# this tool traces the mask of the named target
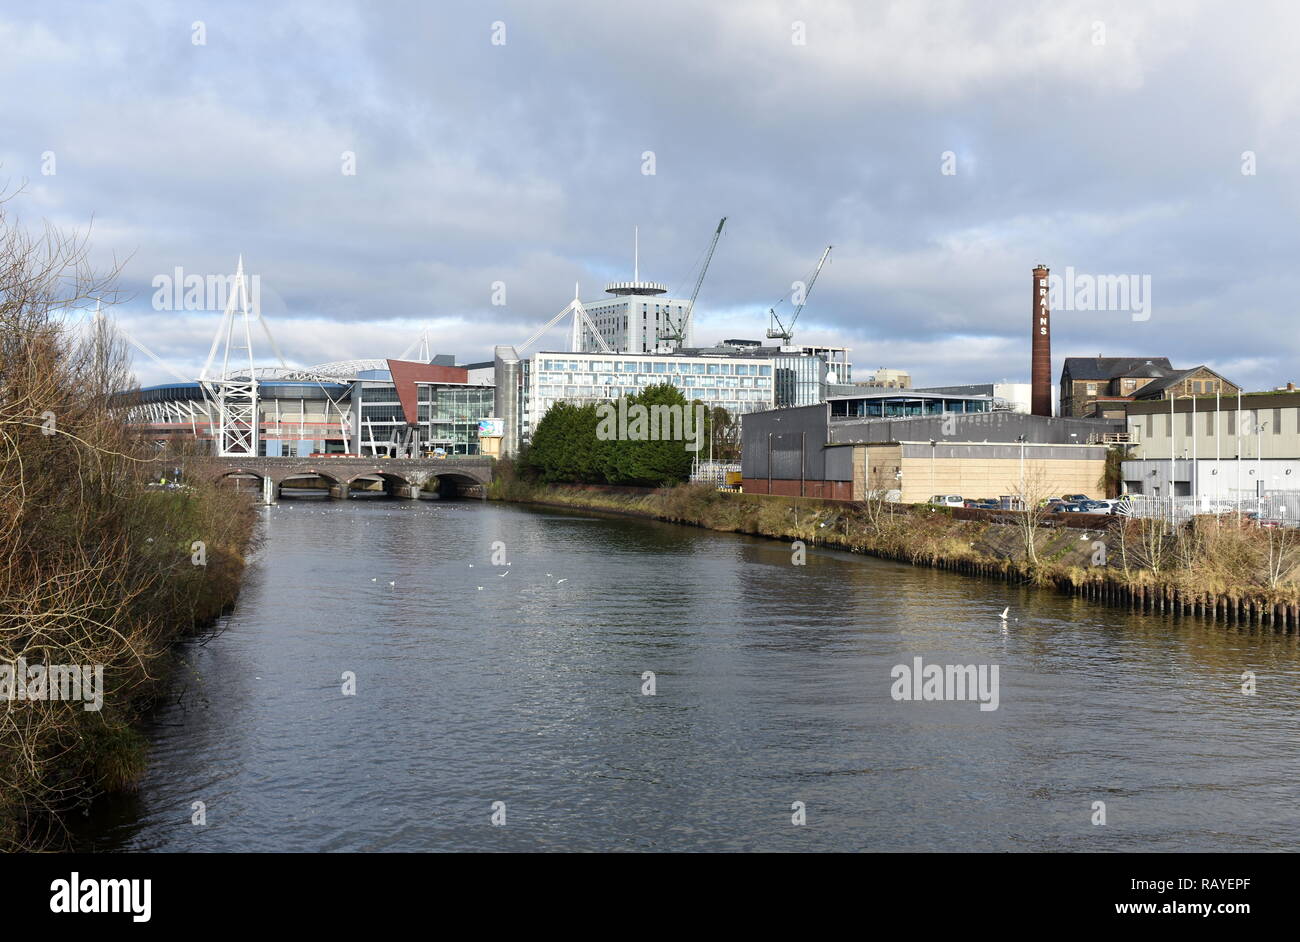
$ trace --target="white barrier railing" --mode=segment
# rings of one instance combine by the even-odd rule
[[[1292,527],[1300,526],[1300,490],[1272,490],[1257,496],[1241,498],[1218,498],[1203,496],[1159,497],[1135,494],[1126,502],[1129,515],[1168,520],[1173,523],[1182,523],[1197,515],[1237,515],[1267,524]]]

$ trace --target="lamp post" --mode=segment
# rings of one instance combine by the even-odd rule
[[[930,473],[931,483],[932,496],[933,495],[938,493],[934,490],[935,482],[935,458],[936,440],[930,439],[931,451]]]
[[[1192,430],[1191,437],[1192,463],[1190,477],[1190,488],[1193,499],[1193,514],[1200,511],[1200,503],[1198,481],[1197,438],[1198,430],[1196,424],[1196,397],[1194,391],[1191,397],[1191,420]]]
[[[1022,434],[1016,438],[1020,445],[1020,475],[1019,500],[1022,505],[1021,510],[1027,510],[1025,498],[1025,470],[1024,465],[1026,436]]]
[[[1263,487],[1262,464],[1262,432],[1268,421],[1256,423],[1255,428],[1257,439],[1257,480],[1256,484],[1257,498],[1257,518],[1262,526],[1262,493]],[[1258,417],[1258,411],[1254,414]]]
[[[1235,495],[1235,502],[1237,507],[1238,521],[1239,526],[1241,522],[1241,481],[1242,459],[1242,423],[1243,415],[1242,411],[1241,390],[1239,386],[1237,394],[1237,408],[1234,418],[1234,425],[1236,444],[1237,469]]]
[[[1174,522],[1174,497],[1176,493],[1176,443],[1175,410],[1177,395],[1175,390],[1171,389],[1169,393],[1170,403],[1170,421],[1169,425],[1171,446],[1170,463],[1170,486],[1168,491],[1169,511],[1169,520],[1171,527]]]

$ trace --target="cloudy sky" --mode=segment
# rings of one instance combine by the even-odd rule
[[[1300,13],[1295,3],[987,2],[532,2],[44,2],[0,11],[0,178],[25,190],[8,205],[20,222],[90,229],[100,263],[125,259],[117,320],[182,374],[193,375],[206,356],[219,313],[155,311],[153,281],[158,274],[231,272],[239,254],[261,281],[262,306],[287,359],[301,365],[351,357],[399,355],[427,327],[436,352],[487,360],[495,343],[520,343],[569,302],[575,281],[591,301],[607,280],[631,278],[633,225],[640,225],[641,273],[689,296],[693,271],[721,215],[729,220],[697,307],[697,341],[762,336],[768,308],[809,272],[827,243],[836,246],[800,320],[797,340],[850,346],[859,379],[879,365],[910,370],[917,385],[1029,379],[1030,268],[1041,261],[1059,273],[1150,276],[1152,309],[1144,321],[1128,311],[1057,311],[1053,329],[1054,373],[1065,355],[1165,355],[1181,366],[1205,363],[1252,388],[1298,380],[1295,300],[1300,294],[1300,85],[1293,45]],[[136,366],[144,383],[171,378],[143,357]],[[493,282],[505,284],[506,304],[492,304]]]

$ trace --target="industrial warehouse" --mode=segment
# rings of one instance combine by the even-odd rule
[[[861,398],[885,414],[875,418],[842,411],[860,400],[832,399],[821,405],[749,415],[743,420],[743,489],[748,493],[863,500],[873,496],[908,503],[920,503],[937,494],[958,494],[973,497],[1011,498],[1024,493],[1030,481],[1044,494],[1079,493],[1097,497],[1106,457],[1106,437],[1120,432],[1123,424],[1101,420],[1052,418],[989,410],[990,400],[886,395]]]

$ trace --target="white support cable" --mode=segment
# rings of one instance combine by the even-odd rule
[[[402,352],[396,359],[401,360],[405,360],[422,341],[422,336],[417,336]]]
[[[582,320],[591,331],[598,345],[603,353],[612,354],[614,351],[603,338],[585,310],[580,301],[575,299],[576,310],[575,311],[575,318],[580,315]],[[573,352],[581,352],[579,349]]]
[[[146,346],[135,338],[119,324],[105,316],[97,308],[96,319],[104,322],[130,343],[144,353],[160,366],[184,383],[192,383],[192,379],[186,377],[161,359]]]
[[[264,316],[259,312],[255,315],[260,324],[269,343],[279,362],[281,367],[287,368],[287,364],[279,348],[270,331],[269,326]]]
[[[515,347],[516,352],[522,351],[534,343],[563,319],[567,315],[571,312],[573,306],[572,302],[557,314],[546,324],[538,330],[522,344]]]

